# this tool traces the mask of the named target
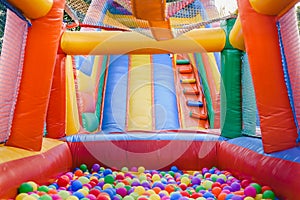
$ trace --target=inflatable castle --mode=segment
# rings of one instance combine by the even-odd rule
[[[0,199],[11,199],[17,197],[19,185],[27,181],[33,181],[39,184],[46,184],[82,163],[89,167],[96,163],[104,167],[116,169],[142,166],[152,170],[167,170],[175,166],[182,170],[197,170],[214,167],[231,172],[234,176],[270,186],[279,199],[300,200],[300,130],[299,126],[300,114],[300,41],[295,6],[300,0],[237,0],[237,9],[229,13],[218,11],[214,0],[94,0],[90,1],[76,0],[0,0],[7,9],[0,63]],[[71,18],[67,23],[64,18],[64,12]]]

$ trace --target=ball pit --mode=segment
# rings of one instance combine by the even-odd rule
[[[79,168],[75,168],[72,172],[67,172],[56,179],[56,181],[49,185],[38,185],[31,181],[25,182],[20,185],[18,194],[15,200],[33,200],[37,199],[44,200],[121,200],[187,200],[191,199],[202,200],[252,200],[269,199],[273,200],[277,199],[270,187],[266,186],[262,186],[249,180],[239,180],[233,176],[230,172],[224,170],[220,170],[215,167],[210,169],[204,168],[200,171],[180,171],[176,166],[172,166],[170,171],[147,170],[143,167],[133,168],[129,171],[125,166],[119,171],[115,169],[106,168],[102,167],[98,164],[94,164],[90,169],[83,163]]]

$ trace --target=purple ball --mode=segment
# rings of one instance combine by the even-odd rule
[[[149,183],[145,181],[146,182],[142,182],[141,185],[142,186],[145,188],[150,188],[150,184]]]
[[[131,184],[131,186],[140,186],[141,184],[137,181],[133,181]]]
[[[231,189],[232,192],[239,191],[241,189],[241,185],[237,182],[233,182],[231,185],[232,191]]]
[[[164,190],[165,187],[164,184],[161,183],[161,182],[157,182],[153,184],[154,187],[158,187],[162,190]]]
[[[92,171],[94,172],[98,172],[100,169],[100,165],[98,164],[94,164],[92,167]]]
[[[243,200],[243,197],[241,196],[236,195],[232,196],[231,200]]]
[[[116,193],[123,197],[127,195],[127,191],[126,188],[124,188],[120,187],[122,188],[117,188],[116,191]]]
[[[244,194],[247,196],[255,198],[256,196],[256,189],[252,186],[250,185],[246,187],[244,191]]]
[[[228,190],[232,192],[233,192],[233,190],[231,186],[226,186],[222,189],[224,190]]]
[[[192,185],[200,185],[201,183],[201,182],[200,178],[196,177],[193,177],[191,181]]]
[[[224,179],[220,178],[217,178],[216,182],[220,182],[218,183],[223,184],[225,183]]]

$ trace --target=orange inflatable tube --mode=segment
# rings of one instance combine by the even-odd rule
[[[56,58],[56,62],[55,66],[53,79],[52,84],[51,92],[50,96],[46,122],[47,128],[47,137],[51,138],[55,138],[57,139],[65,136],[66,128],[66,80],[65,63],[66,55],[64,54],[58,54]]]
[[[293,116],[288,97],[282,66],[278,35],[276,25],[276,16],[270,16],[257,13],[252,8],[248,0],[239,0],[238,3],[240,17],[245,41],[245,46],[249,56],[249,61],[251,69],[255,91],[256,99],[260,117],[263,144],[265,153],[269,153],[287,149],[296,146],[297,131],[294,122]]]
[[[47,109],[51,87],[51,85],[60,36],[62,25],[63,13],[65,2],[64,0],[54,0],[53,6],[49,13],[44,17],[32,21],[32,26],[29,30],[25,52],[23,71],[18,98],[15,109],[13,121],[11,130],[11,134],[6,145],[37,151],[41,150],[42,142],[43,132]]]

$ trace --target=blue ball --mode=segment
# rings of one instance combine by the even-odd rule
[[[81,199],[85,197],[83,193],[79,192],[74,192],[73,195],[74,196],[78,197],[78,199]]]
[[[210,192],[205,192],[203,195],[203,197],[207,198],[211,197],[214,198],[214,194],[213,194]]]
[[[103,172],[104,177],[105,176],[113,173],[111,169],[105,169]]]
[[[228,194],[225,199],[226,200],[231,200],[234,195],[232,194]]]
[[[170,197],[170,200],[177,200],[181,198],[183,196],[178,192],[173,192]]]
[[[176,172],[178,172],[178,168],[176,166],[172,166],[171,169],[171,171]]]
[[[81,182],[77,180],[74,180],[71,184],[71,190],[75,192],[76,191],[82,188],[82,186],[83,186]]]

